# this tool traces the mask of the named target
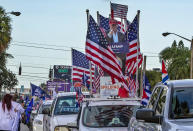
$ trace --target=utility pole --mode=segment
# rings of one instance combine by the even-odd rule
[[[191,45],[191,63],[190,67],[191,65],[190,70],[190,79],[192,79],[193,78],[192,74],[193,76],[193,38],[192,36]]]

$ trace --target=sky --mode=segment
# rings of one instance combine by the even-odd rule
[[[74,48],[84,53],[87,27],[87,22],[86,9],[89,9],[90,14],[96,19],[96,13],[97,11],[104,16],[108,16],[110,12],[110,1],[108,0],[34,0],[0,0],[0,4],[7,12],[14,11],[18,11],[22,13],[18,17],[10,15],[12,22],[12,40],[9,48],[7,52],[13,55],[14,59],[9,59],[6,67],[18,75],[19,64],[22,64],[22,75],[17,77],[19,81],[17,87],[21,87],[22,84],[26,88],[30,88],[30,82],[37,85],[48,80],[48,76],[49,68],[55,65],[71,65],[71,48]],[[192,27],[193,19],[193,1],[189,0],[145,0],[111,0],[111,2],[128,5],[128,12],[127,17],[129,21],[132,21],[139,9],[141,11],[140,16],[139,34],[141,52],[147,56],[147,64],[146,62],[147,69],[157,68],[161,68],[161,64],[159,61],[159,52],[165,48],[170,46],[174,40],[180,41],[181,39],[171,35],[166,37],[161,36],[163,32],[173,32],[181,35],[191,40],[193,33]],[[35,46],[48,48],[63,49],[61,50],[52,50],[28,47],[25,46]],[[190,43],[185,41],[184,42],[185,46],[190,47]]]

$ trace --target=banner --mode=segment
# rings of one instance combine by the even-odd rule
[[[124,54],[129,53],[129,45],[128,41],[124,42],[112,43],[109,44],[109,45],[112,49],[114,53],[119,53]]]
[[[49,91],[50,90],[57,89],[59,91],[70,92],[71,88],[70,90],[71,86],[71,83],[67,81],[68,82],[62,81],[47,81],[47,86]]]

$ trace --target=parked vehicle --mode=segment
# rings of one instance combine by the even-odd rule
[[[134,115],[136,110],[136,109],[140,107],[140,100],[142,99],[134,98],[124,98],[114,99],[94,98],[86,99],[85,99],[80,110],[77,121],[77,127],[79,130],[80,131],[99,131],[97,130],[104,131],[127,131],[128,124],[130,119],[134,112]]]
[[[33,122],[33,131],[43,131],[43,118],[44,114],[43,116],[42,112],[45,108],[46,109],[50,109],[51,107],[51,103],[52,105],[53,100],[48,100],[46,101],[42,104],[40,106],[37,112],[37,114],[34,119]]]
[[[64,131],[68,123],[72,123],[76,122],[77,116],[79,109],[78,105],[77,107],[76,92],[65,92],[63,93],[59,93],[52,103],[51,110],[46,110],[48,109],[43,110],[43,113],[47,115],[44,116],[44,131],[62,131],[60,130]],[[89,95],[88,93],[84,94],[84,93],[82,94],[87,96]]]
[[[157,84],[154,89],[148,105],[146,108],[142,109],[138,109],[136,113],[136,117],[131,119],[129,126],[130,131],[131,130],[140,131],[192,131],[193,129],[193,81],[192,79],[190,80],[178,80],[170,81],[165,85],[161,84]]]

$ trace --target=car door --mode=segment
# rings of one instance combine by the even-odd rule
[[[50,124],[52,113],[53,112],[56,100],[56,97],[53,101],[52,106],[51,104],[50,114],[45,114],[43,118],[43,131],[50,131],[51,129],[50,128]]]
[[[137,131],[158,131],[156,130],[158,127],[158,125],[154,123],[149,123],[142,120],[133,120],[133,123],[130,123],[130,124],[132,128],[130,129]],[[158,99],[160,95],[162,88],[163,87],[155,87],[153,91],[148,105],[147,108],[151,109],[155,109],[157,104]]]
[[[155,117],[159,116],[163,116],[164,112],[164,110],[166,99],[166,95],[168,88],[167,90],[167,86],[159,86],[158,88],[157,86],[157,91],[151,96],[153,97],[150,101],[148,107],[149,109],[153,109],[155,112]],[[162,131],[161,124],[161,120],[160,123],[149,123],[145,122],[145,126],[148,127],[148,131],[149,130]]]

